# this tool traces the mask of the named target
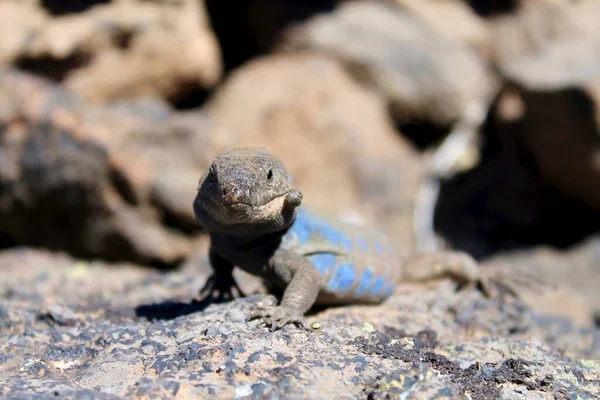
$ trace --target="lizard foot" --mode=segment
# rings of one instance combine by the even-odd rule
[[[251,313],[247,320],[253,320],[251,319],[261,318],[267,326],[270,326],[272,331],[279,329],[288,324],[294,324],[302,328],[306,329],[306,322],[303,314],[299,309],[283,306],[274,306],[258,305]]]
[[[495,269],[483,268],[467,253],[459,251],[438,251],[413,255],[406,260],[404,277],[407,281],[420,282],[445,277],[450,278],[457,283],[460,291],[478,289],[488,298],[494,298],[506,293],[518,298],[519,290],[515,277]],[[521,281],[528,281],[524,277]]]
[[[224,277],[213,274],[209,277],[204,286],[200,291],[200,297],[204,300],[211,300],[217,302],[222,302],[231,300],[237,297],[245,297],[245,295],[242,291],[233,277],[234,276]],[[234,289],[236,293],[234,295]]]

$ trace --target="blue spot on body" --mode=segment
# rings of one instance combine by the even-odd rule
[[[349,251],[353,250],[354,247],[351,240],[346,236],[345,235],[341,235],[341,244],[343,248]]]
[[[325,222],[321,220],[315,221],[316,231],[324,238],[330,243],[335,246],[339,246],[349,251],[353,249],[353,245],[351,240],[344,234],[337,229],[333,228]]]
[[[319,271],[323,276],[331,269],[335,266],[337,262],[337,258],[334,254],[328,253],[321,253],[308,256],[308,258]]]
[[[374,285],[371,289],[370,294],[374,296],[381,296],[385,283],[383,276],[379,276],[376,280]]]
[[[354,266],[348,263],[343,263],[338,266],[331,277],[329,281],[328,288],[329,291],[335,293],[340,293],[347,292],[352,286],[356,278],[356,272]]]
[[[365,294],[371,284],[373,278],[373,274],[371,270],[369,269],[365,269],[367,270],[364,270],[359,279],[359,285],[356,290],[355,293],[356,296],[359,297]]]
[[[387,287],[385,290],[384,297],[386,297],[386,298],[392,295],[395,286],[394,283],[388,283]]]
[[[369,250],[369,246],[365,239],[361,237],[358,237],[357,240],[358,245],[363,251],[368,252]]]
[[[305,210],[298,210],[297,218],[290,230],[288,235],[295,237],[297,240],[299,245],[306,245],[314,241],[317,234],[334,247],[339,247],[344,249],[347,251],[352,251],[354,247],[352,241],[347,235],[331,226],[326,222],[311,214]]]
[[[296,220],[293,225],[290,231],[291,233],[295,234],[297,238],[300,245],[306,245],[311,239],[313,235],[313,229],[311,224],[311,220],[310,216],[303,211],[299,210]]]
[[[376,252],[381,255],[385,252],[384,251],[383,247],[379,241],[376,241],[374,247]]]

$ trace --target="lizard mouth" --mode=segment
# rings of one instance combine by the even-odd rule
[[[290,192],[285,193],[268,199],[257,204],[254,204],[247,202],[240,201],[229,204],[229,207],[235,210],[246,210],[250,208],[260,208],[265,207],[269,208],[279,205],[283,206],[285,199]]]
[[[288,195],[291,191],[285,193],[268,199],[267,200],[257,204],[253,204],[247,201],[238,201],[230,203],[223,201],[216,201],[209,196],[201,196],[201,199],[204,204],[208,204],[212,208],[217,208],[222,207],[229,208],[236,211],[241,211],[255,208],[259,208],[279,203],[283,204],[283,201]]]

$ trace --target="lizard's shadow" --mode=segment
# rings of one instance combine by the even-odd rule
[[[194,299],[189,302],[184,302],[168,300],[159,303],[140,305],[135,308],[135,317],[147,319],[149,321],[159,321],[172,320],[179,317],[184,316],[203,311],[214,302],[209,299],[201,300],[199,301]]]
[[[135,309],[135,313],[136,317],[145,319],[151,322],[156,321],[169,321],[184,316],[203,311],[212,304],[224,303],[208,299],[198,300],[194,299],[189,302],[167,300],[159,303],[138,305]],[[310,316],[315,314],[328,308],[335,308],[339,306],[335,305],[331,305],[327,306],[323,305],[315,305],[304,315]],[[282,299],[273,293],[279,302]]]

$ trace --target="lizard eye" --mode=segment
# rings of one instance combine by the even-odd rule
[[[271,181],[273,177],[273,174],[272,169],[269,169],[268,173],[267,171],[267,176],[266,176],[268,181]]]

